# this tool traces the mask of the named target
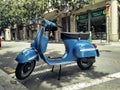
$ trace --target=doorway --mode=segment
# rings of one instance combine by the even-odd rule
[[[106,29],[106,17],[104,16],[100,16],[102,17],[98,17],[92,18],[91,22],[91,26],[94,27],[94,32],[92,34],[92,39],[96,40],[97,39],[106,40],[107,36]]]
[[[66,16],[68,17],[63,17],[62,20],[62,28],[63,26],[62,31],[65,32],[70,32],[70,16]]]

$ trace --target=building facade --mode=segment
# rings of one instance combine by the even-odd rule
[[[76,28],[77,26],[76,30],[78,31],[82,30],[82,26],[87,26],[87,29],[92,31],[93,33],[92,37],[94,38],[92,39],[105,39],[109,42],[110,41],[118,41],[120,37],[120,27],[119,23],[120,19],[120,4],[118,0],[113,0],[109,1],[103,0],[96,0],[96,2],[92,5],[86,6],[84,9],[76,11],[75,13],[76,15]],[[107,8],[109,8],[109,11],[107,11]],[[107,6],[108,5],[110,6]]]
[[[60,32],[79,32],[83,31],[84,27],[87,31],[91,31],[92,33],[92,39],[97,40],[97,39],[106,40],[107,42],[114,41],[114,42],[119,41],[120,37],[120,24],[119,26],[120,20],[120,1],[118,0],[93,0],[93,3],[89,4],[91,5],[86,6],[82,9],[78,10],[71,14],[69,13],[65,13],[61,15],[57,18],[57,23],[61,24],[63,27],[62,31],[60,28],[57,32],[54,33],[57,33],[53,35],[57,35],[55,39],[55,40],[60,41],[57,39],[60,39]],[[45,16],[49,19],[52,19],[53,15],[49,14]]]
[[[54,20],[63,27],[62,29],[58,28],[58,31],[53,32],[54,40],[58,42],[59,40],[60,42],[60,33],[63,32],[81,32],[86,26],[86,30],[91,31],[92,33],[92,38],[96,40],[97,39],[103,39],[109,41],[107,42],[114,41],[118,41],[120,38],[120,24],[119,26],[120,20],[120,1],[118,0],[93,0],[93,2],[92,3],[88,5],[83,7],[83,9],[78,10],[71,13],[64,13],[60,15],[55,19],[55,17],[56,16],[60,13],[55,10],[46,14],[45,15],[46,18],[51,20],[56,19]],[[37,30],[38,29],[29,30],[29,28],[25,29],[22,30],[24,31],[18,30],[14,30],[13,28],[11,32],[9,32],[8,33],[8,28],[5,32],[6,35],[4,36],[8,38],[7,34],[8,35],[10,36],[10,39],[22,39],[20,40],[27,39],[32,39],[36,36]],[[105,8],[109,8],[109,10],[107,9]],[[107,6],[108,4],[109,6],[109,7]],[[11,36],[10,34],[11,33]]]
[[[75,23],[77,24],[75,24],[77,28],[74,29],[79,32],[80,31],[82,30],[83,26],[87,26],[87,30],[91,30],[93,34],[92,35],[93,39],[105,39],[109,42],[110,41],[118,41],[120,37],[120,27],[119,23],[120,19],[120,10],[119,1],[115,0],[108,1],[104,0],[96,0],[96,2],[92,5],[87,6],[81,10],[76,11],[75,13],[76,17],[74,18],[76,18],[76,22]],[[109,13],[107,10],[108,7],[107,6],[109,3]],[[108,14],[110,15],[107,15]]]

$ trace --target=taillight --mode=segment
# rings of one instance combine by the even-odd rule
[[[94,48],[97,48],[97,45],[95,44],[93,44]]]

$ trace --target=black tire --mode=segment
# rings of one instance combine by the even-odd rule
[[[90,57],[92,58],[86,58],[78,59],[77,63],[80,69],[81,68],[82,70],[86,70],[90,69],[95,61],[95,57]]]
[[[21,80],[25,79],[31,74],[34,69],[36,62],[37,61],[33,60],[32,61],[24,63],[18,63],[17,67],[16,68],[15,74],[17,78],[17,79]]]

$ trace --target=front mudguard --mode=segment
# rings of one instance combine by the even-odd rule
[[[23,50],[17,55],[16,60],[17,62],[22,63],[28,62],[32,60],[38,61],[39,60],[39,56],[36,50],[32,48],[28,48]]]

